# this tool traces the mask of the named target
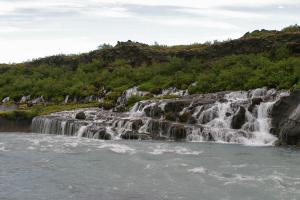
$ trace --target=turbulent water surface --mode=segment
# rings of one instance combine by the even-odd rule
[[[272,147],[251,147],[239,145],[189,142],[180,142],[127,141],[123,140],[107,141],[61,136],[17,133],[13,134],[1,133],[0,138],[0,200],[48,200],[57,199],[122,200],[132,199],[147,200],[174,200],[179,199],[194,200],[221,200],[262,199],[267,200],[282,199],[291,200],[300,198],[300,162],[299,151],[295,149],[284,149]]]

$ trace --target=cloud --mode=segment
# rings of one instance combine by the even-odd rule
[[[72,53],[86,50],[95,47],[101,43],[116,43],[116,41],[129,39],[144,42],[150,42],[157,41],[163,44],[178,44],[198,42],[215,39],[235,38],[248,31],[264,28],[269,29],[280,29],[285,26],[300,22],[300,0],[253,0],[249,1],[241,0],[143,0],[29,0],[0,0],[0,36],[1,42],[0,51],[5,52],[8,45],[11,50],[6,52],[7,56],[0,61],[11,60],[21,61],[26,58],[31,58],[56,52],[55,48],[65,53]],[[40,44],[48,47],[39,52]],[[19,49],[26,49],[26,54]],[[87,39],[78,39],[83,37]]]

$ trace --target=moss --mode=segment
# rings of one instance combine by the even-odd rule
[[[37,113],[37,115],[47,115],[51,113],[63,111],[72,110],[82,108],[98,107],[98,103],[94,102],[95,103],[77,104],[55,104],[43,106],[43,105],[34,106],[31,108],[30,108],[32,112]]]
[[[15,120],[13,121],[21,120],[25,120],[29,119],[30,120],[34,117],[38,115],[39,114],[33,111],[25,111],[15,110],[17,111],[4,112],[0,112],[0,117],[10,120]]]
[[[176,121],[177,119],[177,114],[173,112],[169,112],[165,114],[165,119],[171,121]]]
[[[90,103],[86,104],[68,104],[62,105],[54,104],[43,106],[45,105],[37,105],[32,107],[28,107],[24,104],[20,105],[18,110],[0,112],[0,117],[10,120],[30,120],[36,116],[45,115],[51,114],[52,113],[64,111],[68,110],[72,110],[81,108],[85,108],[94,107],[98,106],[98,103]]]
[[[103,101],[105,102],[100,103],[99,107],[104,109],[105,110],[109,110],[113,108],[115,104],[114,103],[114,102],[107,100]]]
[[[183,114],[179,116],[179,120],[180,122],[184,123],[188,122],[191,117],[191,113],[187,112],[183,113]]]
[[[151,99],[151,96],[147,96],[143,97],[135,95],[133,96],[131,96],[127,101],[127,105],[125,105],[129,108],[130,108],[136,103],[140,101]]]

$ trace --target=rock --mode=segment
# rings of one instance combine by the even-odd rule
[[[279,101],[277,101],[274,105],[271,113],[272,121],[272,131],[274,134],[278,136],[281,144],[296,145],[300,143],[300,90],[295,90],[288,96],[281,97]]]
[[[191,116],[188,121],[187,123],[190,124],[196,124],[197,123],[197,119],[195,117]]]
[[[144,111],[147,117],[150,117],[159,118],[163,115],[163,111],[162,110],[159,106],[155,105],[156,106],[150,106],[144,109]]]
[[[45,101],[43,97],[44,96],[42,96],[37,98],[33,100],[32,100],[31,104],[35,105],[36,104],[45,103]]]
[[[263,99],[258,97],[253,98],[251,100],[251,104],[248,108],[249,113],[250,112],[253,112],[253,110],[257,104],[258,106],[262,101],[263,103]]]
[[[151,119],[149,122],[149,124],[146,131],[147,133],[151,134],[152,138],[155,139],[162,139],[162,137],[168,137],[168,132],[172,123],[172,122],[164,120],[157,120]]]
[[[175,140],[181,140],[186,139],[187,133],[185,128],[184,125],[178,124],[179,125],[175,125],[171,126],[169,133],[170,131],[170,138],[174,139]]]
[[[110,110],[114,108],[114,104],[112,102],[108,101],[104,101],[100,103],[99,106],[99,107],[104,109],[105,110]]]
[[[78,112],[75,117],[77,119],[81,120],[85,120],[86,118],[86,116],[84,112]]]
[[[23,96],[20,101],[20,103],[25,103],[29,101],[31,97],[30,95],[26,96]]]
[[[182,114],[179,116],[179,121],[183,123],[187,123],[192,116],[193,115],[189,112],[186,112]]]
[[[184,108],[190,105],[191,101],[192,100],[175,100],[171,101],[171,100],[167,102],[166,103],[164,107],[164,112],[179,112],[183,110],[183,108]]]
[[[262,88],[258,88],[254,90],[253,89],[250,93],[250,96],[253,98],[262,97],[266,95],[268,90],[266,89],[268,88],[264,87]]]
[[[226,112],[225,115],[226,117],[230,117],[232,114],[230,112]]]
[[[5,97],[2,101],[2,103],[8,103],[10,101],[10,97]]]
[[[121,134],[121,138],[124,139],[131,140],[135,140],[139,139],[139,134],[137,132],[129,131],[124,132],[126,133]]]
[[[218,117],[218,108],[216,107],[212,107],[208,109],[205,109],[204,112],[203,110],[199,116],[199,120],[201,124],[205,124],[209,122]],[[210,107],[210,105],[206,105],[209,107]]]
[[[142,125],[143,127],[143,121],[140,119],[136,119],[138,120],[134,120],[132,123],[132,128],[131,126],[132,130],[137,131],[139,130]]]
[[[246,111],[244,107],[240,106],[238,111],[236,113],[232,118],[231,124],[231,128],[236,129],[241,129],[243,125],[244,125],[246,121],[246,117],[245,115]]]
[[[146,96],[150,94],[149,92],[142,91],[141,92],[137,86],[132,88],[131,88],[123,92],[122,96],[120,96],[117,100],[117,104],[120,105],[126,105],[128,101],[131,97],[136,96],[142,97]]]
[[[165,114],[165,119],[171,121],[176,121],[177,119],[177,114],[173,112],[169,112]]]
[[[92,138],[95,139],[110,140],[111,140],[112,136],[108,133],[107,133],[105,128],[100,128],[100,129],[96,127],[95,126],[94,134]],[[82,135],[85,137],[88,137],[84,135]]]

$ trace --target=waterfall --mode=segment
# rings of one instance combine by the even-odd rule
[[[270,135],[271,123],[270,113],[273,106],[275,102],[267,102],[265,103],[261,103],[258,107],[256,123],[256,127],[255,128],[256,130],[255,135],[255,139],[253,142],[253,144],[271,144],[276,141],[276,137],[271,134]]]
[[[270,133],[271,125],[270,113],[275,102],[282,96],[289,95],[285,92],[279,92],[273,89],[260,88],[255,90],[206,94],[178,99],[160,100],[147,100],[136,103],[128,113],[116,113],[95,108],[92,109],[69,111],[58,113],[48,116],[35,117],[32,124],[32,132],[48,134],[56,134],[99,139],[159,139],[182,140],[197,142],[203,142],[236,143],[250,145],[271,145],[277,138]],[[79,111],[83,111],[86,116],[86,120],[78,120],[74,118]]]
[[[88,126],[81,126],[78,131],[77,133],[77,137],[80,137],[78,138],[83,137],[83,135],[85,132]]]

